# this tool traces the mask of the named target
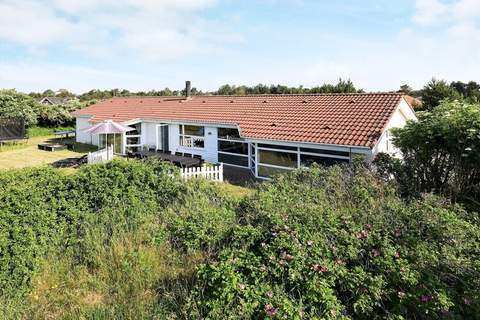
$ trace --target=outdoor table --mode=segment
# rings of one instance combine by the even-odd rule
[[[174,155],[165,153],[160,153],[148,151],[141,151],[136,153],[138,155],[143,158],[155,158],[159,159],[163,161],[177,162],[186,167],[199,166],[201,162],[201,160],[200,159],[181,156]]]
[[[58,131],[53,133],[57,136],[64,137],[68,139],[71,134],[74,135],[75,135],[75,130],[71,130],[67,131]]]

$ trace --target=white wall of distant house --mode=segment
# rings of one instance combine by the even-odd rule
[[[77,117],[76,120],[76,141],[80,143],[91,144],[92,144],[92,138],[91,134],[82,131],[90,127],[91,125],[88,118]]]
[[[392,140],[392,135],[390,130],[393,128],[400,128],[406,125],[407,121],[411,120],[415,121],[417,118],[413,110],[403,98],[400,103],[392,117],[387,125],[386,129],[383,133],[377,144],[373,150],[373,155],[382,152],[391,154],[396,156],[401,157],[400,151],[393,145]]]

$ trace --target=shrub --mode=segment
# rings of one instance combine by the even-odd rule
[[[157,163],[146,164],[134,161],[114,161],[104,165],[85,166],[72,176],[60,176],[58,171],[50,168],[20,170],[0,173],[0,268],[0,295],[11,294],[22,294],[28,290],[31,278],[38,268],[38,261],[48,253],[66,249],[72,251],[77,263],[94,266],[98,243],[107,244],[113,237],[125,232],[136,231],[148,221],[154,220],[158,212],[176,198],[182,184],[171,172],[170,166]],[[152,242],[159,230],[148,230]]]
[[[191,298],[192,317],[216,319],[260,318],[319,319],[377,319],[436,318],[443,315],[462,318],[474,317],[479,311],[480,265],[478,260],[480,239],[480,228],[460,218],[465,214],[461,208],[448,206],[439,199],[430,198],[407,205],[400,200],[393,189],[382,183],[362,167],[343,168],[336,167],[330,170],[318,168],[277,177],[273,182],[263,184],[255,196],[245,201],[237,215],[237,224],[227,239],[229,244],[218,255],[218,259],[199,267],[196,293]]]
[[[22,93],[17,92],[14,90],[0,90],[0,118],[15,118],[24,119],[26,126],[30,126],[37,123],[36,110],[38,104],[34,99],[27,95]]]
[[[433,111],[420,114],[418,122],[410,122],[403,128],[393,130],[394,137],[393,142],[401,151],[403,155],[403,161],[394,165],[392,172],[401,184],[402,190],[409,195],[416,196],[424,192],[434,192],[446,196],[455,201],[469,202],[480,208],[478,201],[480,197],[480,105],[457,102],[444,102]]]

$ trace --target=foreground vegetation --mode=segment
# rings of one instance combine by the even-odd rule
[[[398,197],[395,188],[378,178],[364,165],[299,171],[262,185],[251,195],[244,198],[234,197],[220,185],[202,181],[182,182],[167,164],[115,161],[104,165],[87,166],[70,175],[63,175],[51,167],[0,172],[0,317],[5,319],[28,318],[38,319],[53,318],[195,319],[282,318],[298,319],[435,318],[442,316],[453,318],[475,318],[479,313],[480,263],[479,259],[480,229],[474,221],[475,214],[433,196],[407,203]]]

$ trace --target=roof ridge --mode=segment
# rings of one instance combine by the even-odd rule
[[[404,95],[403,93],[393,92],[363,92],[361,93],[312,93],[274,94],[255,94],[233,95],[192,95],[191,98],[202,98],[223,97],[232,98],[237,97],[243,97],[241,98],[250,97],[283,97],[306,96],[354,96],[361,95],[365,96],[372,95],[384,95],[399,96]],[[145,98],[158,99],[156,98],[175,99],[186,99],[186,96],[140,96],[134,95],[136,96],[116,96],[104,99],[104,100],[117,99],[121,99],[136,98],[138,99]]]

